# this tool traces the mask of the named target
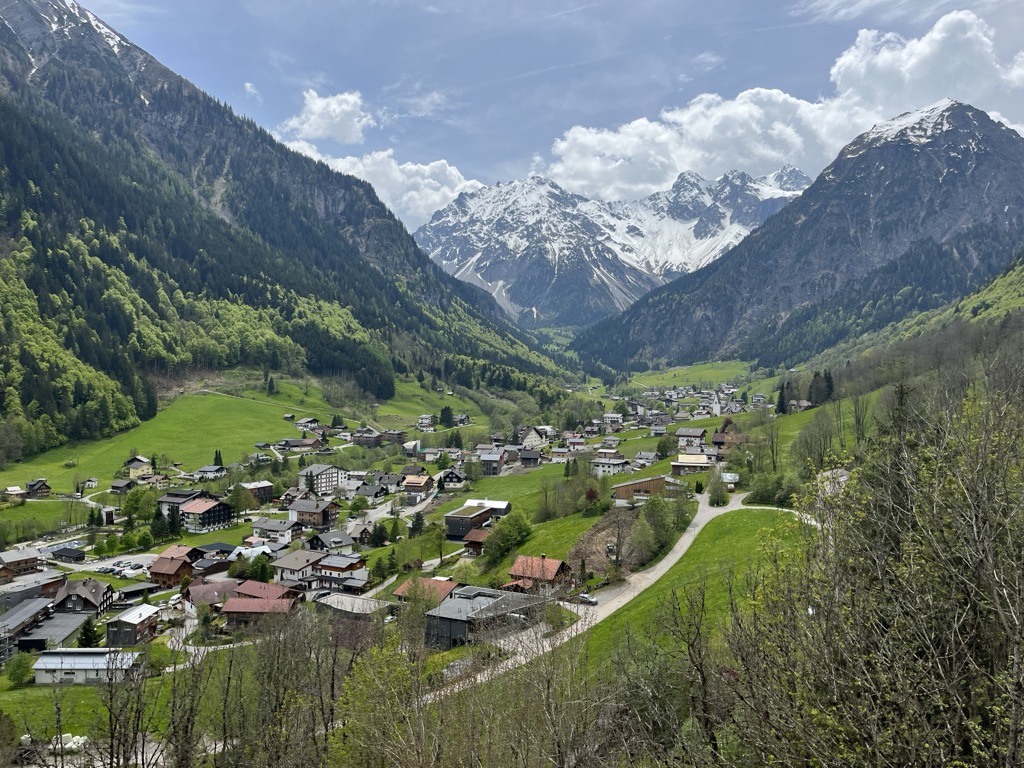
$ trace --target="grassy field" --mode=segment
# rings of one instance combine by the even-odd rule
[[[61,524],[71,520],[72,523],[84,523],[88,512],[87,506],[79,502],[72,505],[68,502],[54,499],[29,501],[21,505],[12,505],[0,504],[0,521],[6,521],[10,523],[13,529],[17,530],[20,525],[28,521],[35,521],[37,535],[50,531],[57,530]]]
[[[785,541],[795,541],[799,535],[796,520],[791,514],[767,509],[750,508],[727,513],[713,520],[703,529],[684,556],[660,580],[590,631],[591,655],[598,664],[610,661],[626,630],[641,631],[648,626],[671,592],[694,586],[703,578],[707,577],[707,602],[710,621],[718,621],[727,617],[729,600],[724,575],[730,570],[740,571],[756,559],[761,542],[770,535]]]
[[[423,414],[439,415],[442,408],[446,405],[452,408],[454,414],[465,413],[471,418],[470,427],[488,429],[489,421],[477,405],[473,401],[446,394],[447,390],[443,384],[439,384],[441,392],[422,388],[416,380],[410,377],[396,380],[396,395],[391,401],[379,403],[374,420],[382,429],[415,429],[418,417]],[[414,437],[410,432],[410,440]]]
[[[98,689],[92,686],[79,685],[59,686],[39,686],[31,685],[12,689],[6,675],[0,675],[0,709],[14,719],[18,734],[29,733],[38,739],[51,737],[55,732],[55,705],[60,702],[62,717],[62,732],[82,735],[88,732],[97,722],[101,709]]]
[[[280,417],[292,407],[286,402],[281,403],[214,394],[194,394],[180,397],[164,409],[153,419],[133,429],[104,440],[65,445],[18,464],[9,464],[0,475],[0,485],[20,485],[33,478],[46,477],[55,492],[73,492],[75,481],[97,476],[101,490],[130,457],[137,454],[165,456],[171,462],[182,462],[185,469],[193,469],[213,461],[215,450],[220,449],[225,462],[232,462],[254,451],[254,443],[260,441],[273,442],[284,437],[298,436],[298,432]],[[76,463],[72,468],[64,465],[70,459]]]
[[[635,374],[630,380],[633,385],[655,388],[676,387],[692,384],[698,386],[711,386],[721,383],[727,383],[750,375],[750,364],[742,361],[733,360],[731,361],[711,362],[694,365]]]

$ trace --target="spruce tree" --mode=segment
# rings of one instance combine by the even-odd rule
[[[410,538],[416,537],[422,534],[425,524],[425,519],[423,513],[417,509],[410,522],[408,530]]]
[[[78,646],[81,648],[95,648],[99,646],[100,642],[100,633],[91,615],[87,616],[84,623],[81,626],[78,639]]]
[[[222,454],[220,449],[216,449],[214,458],[213,463],[216,466],[223,466]]]
[[[170,536],[176,538],[181,535],[182,527],[180,514],[177,508],[172,508],[168,516],[167,524],[168,526],[168,532]]]

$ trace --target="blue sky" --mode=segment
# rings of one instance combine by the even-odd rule
[[[879,121],[947,97],[970,102],[1019,129],[1024,123],[1024,13],[1015,1],[985,0],[955,4],[939,0],[763,0],[586,2],[522,0],[516,2],[367,0],[85,0],[86,7],[177,72],[262,125],[295,148],[368,180],[411,229],[460,192],[540,172],[573,191],[602,199],[632,199],[669,186],[683,169],[714,177],[734,167],[761,175],[789,161],[814,177],[850,139]]]

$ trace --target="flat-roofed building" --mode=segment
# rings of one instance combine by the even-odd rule
[[[511,510],[512,506],[510,501],[482,499],[469,499],[463,506],[444,515],[448,538],[462,539],[472,529],[481,527],[491,519],[507,515]]]
[[[71,648],[65,649],[43,651],[33,667],[36,685],[63,684],[98,684],[110,681],[118,682],[123,681],[142,658],[142,653],[103,648]]]

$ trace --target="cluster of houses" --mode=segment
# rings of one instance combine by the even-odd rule
[[[108,649],[146,644],[156,634],[159,609],[151,605],[132,605],[129,600],[138,595],[129,590],[117,591],[107,582],[92,578],[68,581],[66,573],[49,567],[46,554],[32,546],[0,552],[0,663],[5,662],[20,651],[39,652],[53,646],[59,646],[75,636],[88,617],[96,619],[114,610],[121,610],[103,622]]]

